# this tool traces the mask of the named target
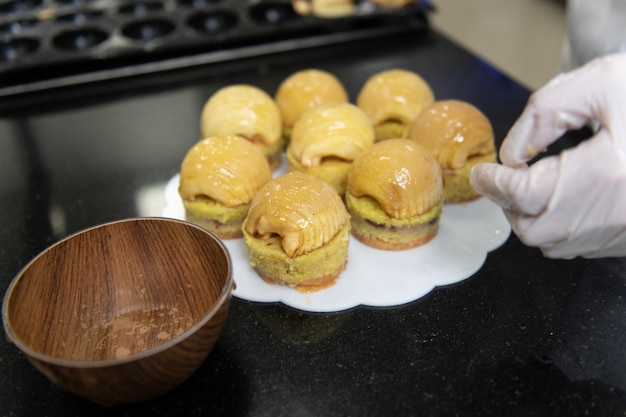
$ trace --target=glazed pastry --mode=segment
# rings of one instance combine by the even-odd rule
[[[355,105],[348,103],[326,103],[318,106],[306,112],[294,126],[292,137],[286,152],[289,169],[293,171],[307,172],[326,181],[332,185],[340,196],[344,196],[348,172],[355,157],[374,144],[375,139],[373,127],[365,114]]]
[[[368,116],[374,125],[377,141],[392,138],[399,138],[403,137],[408,126],[424,107],[434,102],[434,94],[425,80],[417,74],[408,70],[392,69],[375,74],[369,78],[361,89],[357,97],[357,104]]]
[[[264,280],[272,284],[285,284],[304,292],[316,291],[332,285],[345,268],[347,263],[350,229],[350,223],[346,209],[341,199],[334,189],[326,182],[309,174],[297,172],[289,172],[270,181],[257,193],[251,203],[248,215],[244,221],[243,234],[251,265]]]
[[[325,71],[314,69],[305,69],[297,72],[291,75],[280,84],[275,95],[275,101],[279,108],[283,125],[283,134],[286,140],[290,139],[292,128],[304,112],[320,104],[331,102],[348,102],[349,98],[346,90],[341,82],[333,75]]]
[[[280,111],[273,98],[259,88],[243,84],[226,86],[214,93],[205,104],[201,116],[201,134],[203,138],[212,136],[235,135],[244,137],[259,147],[268,160],[272,169],[277,169],[281,162],[281,154],[284,144],[281,133],[282,125]]]
[[[352,15],[356,9],[355,0],[291,0],[292,6],[297,13],[304,16],[312,14],[312,15],[324,18],[338,18]]]
[[[375,4],[379,6],[391,8],[400,8],[409,6],[413,5],[418,1],[416,0],[369,0],[374,4]]]
[[[379,249],[394,250],[408,249],[422,245],[431,240],[437,233],[444,200],[443,195],[443,180],[440,167],[432,154],[426,148],[407,139],[389,139],[377,143],[356,158],[349,173],[346,197],[346,206],[351,218],[353,236],[365,244]]]
[[[179,191],[184,204],[186,220],[207,228],[223,239],[242,237],[241,227],[248,210],[250,201],[256,193],[272,176],[267,159],[255,145],[240,136],[231,136],[213,136],[202,140],[194,145],[187,153],[181,165]]]
[[[430,105],[413,121],[407,132],[407,138],[423,145],[433,152],[443,170],[445,199],[447,203],[456,203],[469,201],[479,198],[480,194],[471,187],[469,180],[470,172],[473,166],[481,162],[496,162],[496,152],[494,134],[490,121],[480,110],[471,104],[460,100],[441,100]]]

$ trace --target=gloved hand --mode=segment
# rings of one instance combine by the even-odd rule
[[[472,169],[471,183],[478,191],[502,206],[515,234],[527,245],[540,247],[546,257],[557,258],[626,256],[626,54],[619,54],[597,59],[572,72],[560,75],[532,95],[523,113],[510,130],[499,151],[501,164],[480,164]],[[580,128],[591,120],[597,121],[600,125],[594,136],[556,156],[544,157],[528,167],[527,162],[569,130]]]

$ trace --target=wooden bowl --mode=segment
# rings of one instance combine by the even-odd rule
[[[113,222],[91,228],[68,237],[45,250],[24,267],[11,283],[4,298],[2,313],[5,331],[8,337],[40,371],[61,388],[99,403],[108,405],[144,401],[165,393],[181,383],[197,369],[211,351],[221,332],[227,315],[234,285],[230,255],[221,241],[205,229],[179,220],[159,218],[136,218]]]

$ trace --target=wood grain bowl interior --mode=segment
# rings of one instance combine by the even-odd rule
[[[186,379],[201,363],[215,344],[225,320],[234,284],[231,271],[230,256],[222,243],[205,229],[178,220],[142,218],[120,221],[98,226],[73,235],[52,246],[33,259],[16,277],[7,291],[3,308],[3,317],[7,335],[41,371],[61,387],[101,403],[136,402],[159,395]],[[132,380],[133,387],[124,387],[126,381]]]

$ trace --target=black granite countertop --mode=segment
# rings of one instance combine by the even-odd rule
[[[624,259],[549,261],[536,249],[526,248],[513,236],[501,247],[489,254],[482,269],[464,282],[437,289],[415,302],[391,308],[361,307],[333,314],[308,314],[277,304],[258,304],[235,298],[221,338],[202,367],[185,384],[157,399],[136,405],[103,407],[58,390],[4,338],[0,338],[0,416],[392,416],[624,416],[626,412],[626,263]],[[198,116],[205,101],[216,88],[233,83],[252,83],[272,93],[288,74],[307,67],[324,68],[340,77],[353,98],[364,81],[375,72],[397,66],[417,71],[430,83],[437,97],[467,100],[479,107],[490,118],[499,141],[525,105],[530,92],[503,74],[434,31],[429,31],[245,59],[16,98],[0,103],[0,296],[21,267],[42,249],[70,233],[103,222],[136,215],[160,215],[164,183],[176,173],[187,149],[198,139]],[[572,133],[567,143],[575,143],[579,135]]]

